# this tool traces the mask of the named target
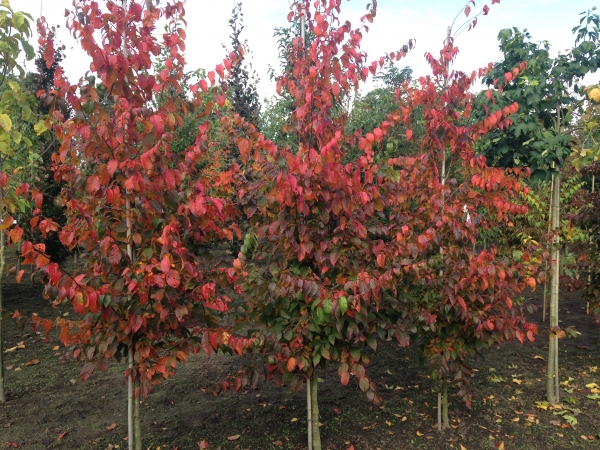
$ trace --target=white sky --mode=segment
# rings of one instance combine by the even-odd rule
[[[460,51],[455,67],[468,72],[500,59],[496,37],[500,29],[512,27],[527,28],[535,41],[549,40],[552,45],[553,54],[571,47],[574,41],[571,29],[578,24],[579,13],[592,7],[598,0],[501,0],[500,4],[491,5],[491,1],[476,0],[475,13],[486,3],[490,6],[489,16],[481,16],[476,28],[459,36],[456,43]],[[395,50],[412,38],[417,40],[417,47],[399,65],[412,67],[416,76],[429,74],[423,55],[427,52],[438,54],[448,26],[467,2],[466,0],[378,0],[378,12],[368,34],[363,40],[363,48],[371,60]],[[223,59],[224,53],[221,44],[229,45],[230,30],[228,23],[235,0],[187,0],[185,7],[188,24],[185,55],[190,69],[203,68],[210,70]],[[286,16],[289,11],[288,0],[242,0],[245,26],[240,39],[247,39],[252,52],[252,62],[260,77],[259,92],[262,99],[275,94],[274,85],[268,80],[267,71],[269,64],[278,69],[277,47],[273,32],[274,27],[287,25]],[[64,66],[71,82],[75,83],[89,68],[89,60],[66,31],[64,11],[72,6],[72,0],[10,0],[14,9],[29,12],[36,20],[41,10],[50,25],[60,25],[58,39],[67,46]],[[343,1],[342,18],[356,26],[369,0]],[[600,75],[589,77],[587,83],[598,82]],[[36,36],[31,45],[37,46]],[[461,24],[462,14],[456,25]]]

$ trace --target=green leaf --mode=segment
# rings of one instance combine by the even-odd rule
[[[20,28],[25,22],[25,18],[22,12],[15,12],[13,16],[13,23],[15,28],[20,29]]]

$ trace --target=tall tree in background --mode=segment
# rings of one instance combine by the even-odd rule
[[[490,90],[480,95],[482,106],[478,113],[482,116],[501,109],[514,102],[519,104],[518,112],[510,116],[511,125],[505,130],[491,134],[483,140],[480,149],[490,164],[502,167],[514,167],[521,166],[530,168],[533,177],[548,178],[553,177],[551,202],[552,264],[552,277],[550,307],[549,350],[547,376],[547,400],[552,403],[559,402],[558,349],[558,336],[565,333],[559,328],[558,313],[560,259],[560,169],[573,148],[574,112],[585,95],[581,81],[588,73],[595,72],[600,66],[600,37],[598,33],[600,17],[591,10],[581,13],[579,24],[572,31],[576,35],[574,47],[567,53],[552,59],[549,54],[550,43],[546,40],[541,43],[532,42],[530,33],[515,28],[501,30],[498,37],[504,60],[490,66],[490,70],[483,81],[489,86],[496,85],[504,86],[497,92]]]
[[[252,71],[251,66],[247,60],[250,51],[247,40],[241,41],[240,36],[244,28],[243,21],[242,3],[237,3],[232,10],[232,16],[229,22],[231,30],[231,46],[233,55],[229,56],[236,61],[232,66],[231,71],[231,75],[228,79],[227,97],[230,101],[235,113],[239,114],[247,122],[253,124],[255,128],[259,128],[259,120],[261,107],[257,90],[258,77],[255,71]]]
[[[0,402],[5,402],[3,332],[3,324],[6,319],[3,309],[2,288],[2,281],[5,269],[6,234],[9,238],[14,244],[19,241],[23,233],[20,227],[13,225],[14,220],[11,214],[15,215],[18,205],[18,196],[26,193],[29,187],[20,187],[18,176],[14,176],[22,162],[18,157],[28,157],[23,154],[18,155],[15,151],[17,146],[23,142],[30,151],[32,145],[18,128],[13,126],[10,114],[16,114],[23,122],[34,121],[34,107],[31,97],[21,84],[10,80],[15,70],[23,77],[25,71],[17,62],[22,59],[31,60],[34,56],[34,50],[28,42],[32,34],[30,24],[32,18],[29,14],[12,10],[8,0],[2,0],[0,7],[0,75],[0,89],[7,83],[9,89],[4,89],[0,101]]]

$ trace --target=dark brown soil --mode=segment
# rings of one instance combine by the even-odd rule
[[[592,382],[600,384],[600,330],[585,312],[585,305],[577,294],[564,294],[561,299],[561,317],[565,326],[575,326],[581,334],[578,338],[561,341],[561,371],[563,407],[575,409],[565,414],[575,417],[577,423],[571,427],[558,410],[540,409],[536,403],[544,400],[547,335],[542,324],[535,343],[512,343],[493,350],[474,364],[477,370],[472,380],[473,406],[470,411],[458,399],[452,398],[450,412],[452,429],[441,433],[436,431],[436,395],[424,369],[418,365],[418,348],[404,350],[391,343],[380,347],[369,370],[372,377],[379,383],[384,402],[379,408],[368,403],[354,382],[345,387],[340,384],[334,366],[323,372],[320,387],[323,448],[334,449],[463,449],[493,449],[503,441],[506,449],[540,450],[595,449],[600,447],[600,399],[594,399]],[[126,388],[123,376],[124,366],[114,362],[105,373],[96,373],[84,384],[79,379],[78,362],[60,362],[56,338],[46,345],[42,335],[18,328],[9,320],[5,337],[7,350],[23,341],[25,348],[6,353],[6,378],[8,402],[0,407],[0,448],[45,449],[126,449]],[[197,355],[180,368],[176,377],[155,388],[143,405],[142,423],[145,449],[198,449],[202,440],[211,449],[306,449],[305,392],[295,393],[267,382],[257,390],[214,396],[210,393],[210,384],[237,370],[242,361],[238,358],[220,355],[213,357]],[[41,287],[22,283],[5,286],[5,311],[20,310],[26,314],[37,313],[48,318],[67,312],[51,309],[40,296]],[[529,301],[539,305],[541,294],[531,294]],[[36,358],[40,363],[26,365]]]

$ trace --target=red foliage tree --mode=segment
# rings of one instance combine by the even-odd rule
[[[103,371],[112,358],[128,357],[129,366],[125,374],[130,384],[130,403],[133,397],[132,382],[135,386],[135,407],[151,386],[172,375],[178,363],[203,346],[207,352],[226,344],[240,352],[251,341],[238,340],[219,330],[215,315],[227,311],[230,299],[218,290],[219,283],[227,281],[225,272],[217,267],[219,258],[205,258],[208,244],[230,239],[239,231],[233,220],[235,211],[231,203],[213,193],[230,191],[231,170],[218,172],[197,169],[207,160],[212,143],[209,117],[215,102],[223,106],[225,98],[220,86],[233,62],[227,59],[190,90],[191,96],[183,94],[184,36],[184,11],[181,1],[168,2],[158,7],[149,2],[106,2],[85,1],[74,3],[75,10],[68,14],[67,27],[92,60],[90,75],[71,86],[60,67],[56,68],[55,90],[44,94],[47,105],[64,98],[74,114],[72,118],[64,117],[59,108],[53,108],[47,125],[53,127],[62,145],[53,157],[55,180],[65,183],[60,200],[66,208],[67,224],[58,231],[62,243],[72,249],[78,245],[86,254],[81,266],[71,273],[49,260],[29,244],[22,246],[26,262],[34,262],[47,274],[46,296],[57,304],[69,302],[81,319],[60,321],[61,337],[72,357],[85,362],[80,377],[87,379],[96,367]],[[201,121],[195,143],[182,151],[171,151],[177,131],[192,114]],[[54,54],[52,39],[43,20],[39,24],[41,47],[46,49],[46,64],[51,65]],[[36,216],[30,224],[45,233],[59,228],[51,220]],[[170,53],[160,73],[153,73],[152,58],[160,54],[163,45]],[[160,42],[155,36],[159,19],[171,23]],[[130,445],[142,446],[138,423],[133,437],[130,421]]]
[[[329,360],[336,362],[342,383],[347,385],[352,375],[357,377],[360,388],[372,402],[380,400],[375,385],[366,375],[365,366],[371,359],[362,351],[366,345],[376,349],[376,337],[388,339],[394,336],[405,346],[409,341],[405,325],[399,318],[407,309],[398,303],[394,275],[385,269],[385,243],[394,233],[393,219],[389,213],[399,197],[397,184],[384,175],[385,169],[374,162],[373,147],[380,143],[394,119],[364,136],[345,133],[345,116],[335,112],[343,97],[383,66],[384,58],[369,64],[360,48],[361,37],[376,14],[376,2],[361,21],[361,27],[353,30],[348,22],[336,28],[341,1],[318,2],[294,1],[288,20],[296,22],[305,17],[307,33],[314,37],[307,46],[299,36],[290,47],[290,70],[279,77],[277,92],[287,91],[296,102],[289,126],[299,141],[294,148],[279,148],[256,132],[248,132],[250,139],[238,138],[241,159],[249,162],[245,173],[247,180],[238,193],[252,229],[235,264],[238,271],[245,272],[246,280],[241,286],[248,298],[247,308],[251,317],[265,325],[266,343],[264,347],[269,376],[298,390],[307,382],[309,413],[309,429],[315,449],[320,447],[317,389],[317,368]],[[363,154],[351,163],[345,164],[345,155],[357,142]],[[406,46],[389,56],[400,59],[410,49]]]
[[[473,149],[477,140],[493,129],[505,129],[510,123],[508,116],[516,112],[518,105],[513,104],[478,121],[471,119],[474,96],[470,91],[474,82],[487,71],[481,70],[470,75],[450,70],[458,50],[449,37],[438,58],[426,55],[434,76],[420,77],[416,86],[407,85],[397,91],[402,119],[409,128],[412,111],[420,107],[424,112],[425,133],[421,143],[421,155],[415,158],[401,157],[389,162],[401,170],[398,177],[406,192],[406,201],[399,203],[397,214],[403,232],[397,236],[397,259],[402,270],[401,283],[408,299],[415,304],[414,314],[424,339],[424,351],[432,363],[432,378],[439,380],[444,397],[444,426],[448,428],[447,403],[447,386],[449,381],[457,381],[461,387],[459,394],[470,406],[470,397],[466,388],[471,374],[467,358],[473,357],[481,350],[515,337],[522,342],[525,337],[532,340],[537,328],[527,322],[523,310],[516,305],[519,295],[527,286],[535,287],[536,264],[532,259],[534,248],[526,250],[516,259],[499,258],[495,249],[475,251],[479,231],[509,220],[510,216],[527,212],[513,201],[522,188],[518,178],[525,174],[519,169],[507,170],[487,167],[485,157],[476,155]],[[406,137],[411,138],[410,127]]]

